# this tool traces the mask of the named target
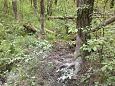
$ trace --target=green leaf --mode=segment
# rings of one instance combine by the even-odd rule
[[[108,65],[106,65],[102,67],[101,70],[104,71],[107,69]]]
[[[93,50],[96,51],[97,51],[97,47],[93,47]]]

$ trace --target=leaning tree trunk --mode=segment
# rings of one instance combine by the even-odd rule
[[[44,0],[41,0],[40,3],[40,17],[41,29],[41,33],[44,34],[45,34],[44,27],[45,20],[45,16],[44,12],[45,14],[45,9]]]
[[[77,9],[78,7],[77,14],[77,18],[76,27],[78,30],[77,36],[76,39],[76,43],[75,56],[76,58],[81,57],[84,62],[85,58],[83,58],[89,54],[87,51],[81,51],[81,49],[80,49],[84,43],[85,44],[86,44],[88,39],[90,39],[90,34],[84,31],[88,29],[86,28],[89,28],[92,20],[93,8],[94,4],[94,0],[77,0],[76,4],[77,2]]]
[[[17,4],[17,0],[12,0],[12,2],[13,12],[16,20],[18,20],[18,11]]]

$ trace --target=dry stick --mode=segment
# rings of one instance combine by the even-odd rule
[[[106,20],[101,23],[96,27],[91,30],[90,32],[94,32],[100,30],[102,28],[100,27],[106,26],[114,22],[115,22],[115,15],[110,18]]]

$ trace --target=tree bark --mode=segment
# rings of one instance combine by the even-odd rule
[[[12,0],[12,2],[13,12],[16,20],[18,20],[18,9],[17,4],[17,0]]]
[[[33,4],[33,0],[30,0],[31,6],[31,8]]]
[[[34,13],[37,17],[38,12],[37,14],[38,9],[37,4],[37,0],[33,0],[34,12]]]
[[[8,10],[8,0],[4,0],[4,5],[3,9],[5,14],[7,14]]]
[[[90,27],[91,22],[92,20],[93,8],[94,4],[94,0],[77,0],[77,8],[78,8],[77,12],[77,16],[76,27],[78,30],[76,39],[76,43],[75,56],[74,54],[75,58],[81,57],[84,62],[85,58],[85,55],[86,57],[89,53],[86,51],[81,51],[81,49],[80,49],[84,43],[85,44],[86,44],[88,39],[90,39],[90,34],[89,34],[86,32],[83,31]]]
[[[55,0],[54,2],[56,6],[58,1],[58,0]]]
[[[45,34],[44,26],[45,20],[45,13],[44,15],[45,11],[44,0],[41,0],[40,3],[40,17],[41,29],[41,33],[44,34]]]
[[[110,4],[110,8],[113,8],[115,3],[115,0],[111,0]]]
[[[52,10],[53,0],[47,0],[47,15],[50,16],[52,15]]]

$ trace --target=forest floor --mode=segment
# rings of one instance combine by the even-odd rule
[[[75,46],[73,47],[71,46],[67,43],[62,41],[58,41],[58,42],[53,43],[53,48],[51,52],[49,54],[47,58],[47,62],[52,62],[54,66],[55,69],[54,70],[52,73],[54,75],[51,77],[55,77],[55,81],[50,85],[55,86],[64,86],[65,82],[59,82],[58,84],[58,78],[59,80],[60,76],[59,72],[55,72],[62,69],[60,68],[65,68],[69,65],[65,65],[68,64],[72,65],[75,61],[74,56]],[[63,72],[62,75],[63,77]],[[70,84],[68,85],[70,86]],[[68,86],[67,84],[66,86]]]
[[[73,70],[76,64],[76,59],[74,58],[75,46],[71,45],[70,45],[67,43],[59,41],[59,42],[54,43],[53,49],[49,54],[47,58],[48,62],[52,62],[55,66],[56,70],[60,70],[59,69],[61,70],[61,68],[65,68],[70,65],[70,67],[68,67],[67,69],[68,71],[68,68],[70,68],[70,70],[73,66]],[[60,84],[59,85],[57,84],[54,86],[83,86],[83,85],[85,81],[86,80],[90,78],[87,78],[87,74],[91,73],[92,69],[90,71],[89,66],[90,65],[92,64],[88,64],[87,60],[84,64],[82,64],[81,68],[79,69],[81,69],[76,76],[76,74],[72,74],[74,75],[73,79],[70,79],[69,82],[67,81],[64,82],[64,85]],[[88,84],[88,86],[91,86],[93,82],[93,80],[90,80]],[[85,75],[84,81],[80,81],[82,77],[84,77]],[[55,72],[54,70],[52,73]],[[59,79],[59,74],[58,77]]]
[[[29,55],[33,57],[33,56],[36,58],[34,59],[29,61],[29,64],[28,62],[26,63],[22,63],[22,67],[24,67],[24,69],[22,70],[26,71],[24,72],[33,76],[34,74],[36,78],[35,77],[35,82],[37,82],[37,85],[33,85],[36,86],[83,86],[81,85],[75,85],[76,82],[79,82],[79,78],[80,80],[82,76],[82,72],[84,71],[80,71],[79,75],[77,75],[77,77],[78,81],[76,81],[76,78],[74,82],[73,79],[66,82],[62,80],[61,82],[57,80],[65,74],[59,71],[58,73],[57,71],[65,68],[66,70],[66,67],[68,71],[67,65],[68,67],[69,65],[74,69],[75,64],[74,64],[76,61],[74,57],[75,46],[72,46],[67,43],[62,41],[58,41],[57,43],[57,41],[53,43],[53,46],[51,50],[48,54],[45,59],[41,60],[39,60],[39,57],[43,57],[44,55],[45,54],[40,55],[40,56],[35,53],[34,55],[34,50],[35,51],[38,53],[40,52],[35,48],[28,49],[29,51],[28,50]],[[26,83],[28,83],[28,79],[22,80],[20,80],[20,82],[15,81],[16,80],[14,76],[10,75],[12,78],[13,76],[14,81],[16,84],[17,82],[19,86],[26,86],[30,85]],[[30,68],[31,73],[28,73],[28,68]],[[53,62],[53,65],[51,66],[47,66],[51,63],[52,64]],[[34,68],[34,70],[33,69],[31,71],[31,67]],[[35,72],[32,73],[33,70],[34,71],[35,70]],[[29,77],[30,81],[32,80]],[[61,75],[59,74],[62,73]],[[16,76],[19,74],[15,75]],[[32,67],[31,65],[32,63]],[[70,70],[69,72],[71,72]],[[84,72],[83,74],[85,74]],[[19,78],[18,76],[17,78]],[[5,86],[7,86],[6,84]]]
[[[48,58],[48,60],[53,62],[58,65],[65,64],[63,63],[72,62],[70,61],[74,60],[74,49],[75,51],[74,47],[69,46],[68,44],[60,41],[55,43],[54,44],[53,49],[52,50],[47,58]]]

